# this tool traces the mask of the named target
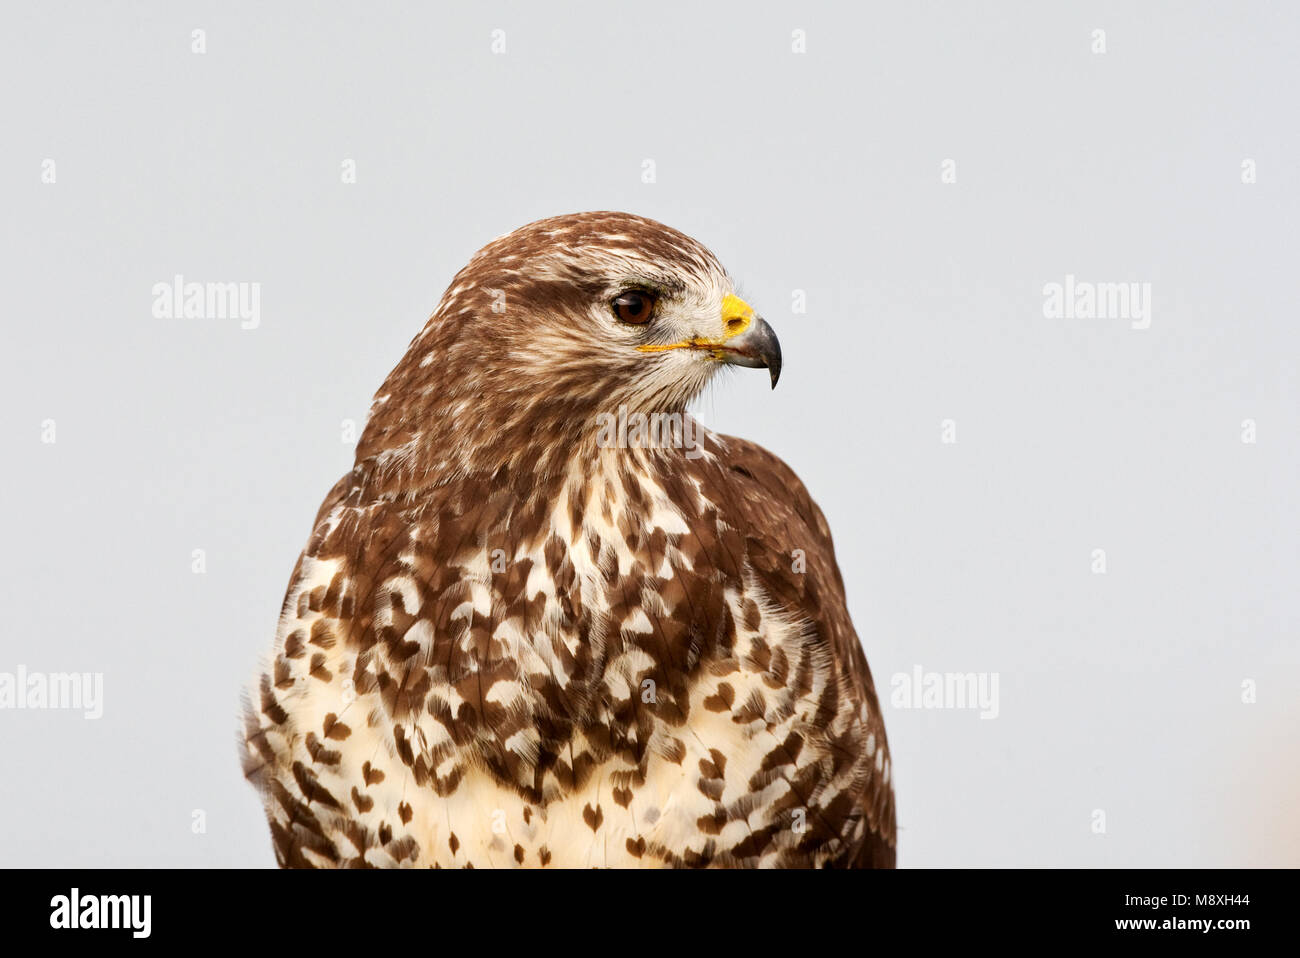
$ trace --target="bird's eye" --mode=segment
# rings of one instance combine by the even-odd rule
[[[611,306],[618,321],[629,324],[643,325],[649,322],[653,315],[656,302],[654,294],[642,290],[632,289],[621,293],[611,301]]]

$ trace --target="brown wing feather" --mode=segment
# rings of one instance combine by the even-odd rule
[[[727,452],[722,459],[733,494],[731,506],[743,521],[750,563],[769,596],[789,612],[806,618],[826,643],[852,697],[868,704],[868,728],[887,761],[889,754],[883,719],[867,660],[847,610],[843,580],[836,561],[830,528],[823,514],[793,470],[770,451],[744,439],[722,436]],[[869,825],[870,838],[837,863],[849,867],[891,867],[895,866],[896,832],[893,786],[873,766],[860,791],[860,807]],[[802,549],[807,567],[802,574],[792,571],[792,552]]]

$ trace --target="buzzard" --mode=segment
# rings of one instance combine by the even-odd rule
[[[458,275],[374,399],[352,470],[328,493],[291,578],[271,655],[246,696],[241,748],[245,775],[261,792],[280,866],[822,867],[893,866],[895,823],[889,751],[871,675],[849,617],[827,521],[789,466],[752,442],[706,431],[684,409],[724,364],[767,368],[775,387],[782,358],[774,331],[735,292],[729,276],[706,247],[667,226],[625,213],[597,212],[543,219],[489,243]]]

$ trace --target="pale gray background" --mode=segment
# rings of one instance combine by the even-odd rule
[[[913,669],[999,672],[1002,715],[889,709],[903,865],[1243,865],[1300,863],[1297,358],[1298,26],[1295,4],[567,4],[514,2],[437,11],[406,4],[44,4],[9,8],[0,44],[4,288],[1,668],[103,671],[106,714],[96,723],[62,712],[0,712],[0,865],[271,865],[261,809],[236,767],[237,692],[270,642],[286,582],[321,497],[352,462],[339,423],[364,417],[371,396],[469,254],[491,238],[537,217],[585,209],[624,209],[661,219],[712,246],[781,336],[787,367],[775,394],[761,372],[732,375],[701,406],[711,426],[760,441],[796,468],[831,520],[854,617],[885,700],[891,674]],[[262,283],[262,327],[246,332],[233,320],[154,320],[150,286],[173,277]],[[1064,278],[1153,284],[1153,323],[1044,319],[1042,286]],[[1091,549],[1107,549],[1108,575],[1091,574]],[[189,52],[193,28],[207,30],[207,54]],[[957,421],[958,443],[940,444],[942,419]],[[207,575],[191,574],[192,549],[207,550]],[[1239,441],[1244,418],[1258,421],[1258,444]],[[1258,162],[1258,184],[1242,185],[1242,159]],[[957,160],[958,183],[939,182],[943,159]],[[356,159],[358,183],[339,182],[343,159]],[[57,444],[39,442],[45,418],[57,419]],[[793,289],[807,290],[807,314],[791,314]],[[206,810],[207,834],[191,834],[192,809]],[[656,160],[658,183],[641,183],[642,159]],[[45,158],[57,161],[57,184],[39,182]],[[1258,682],[1258,703],[1240,702],[1244,679]],[[507,53],[491,53],[491,30],[506,31]],[[807,31],[807,54],[790,52],[795,28]],[[1092,810],[1106,810],[1107,834],[1091,832]],[[1095,28],[1106,30],[1108,53],[1090,52]]]

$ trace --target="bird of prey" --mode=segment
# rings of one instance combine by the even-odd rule
[[[740,297],[719,261],[698,242],[657,222],[625,213],[597,212],[543,219],[492,241],[463,268],[374,399],[353,467],[329,492],[291,577],[271,655],[247,694],[241,742],[244,773],[262,794],[277,862],[284,867],[891,867],[895,860],[895,816],[888,746],[871,674],[849,617],[827,520],[788,465],[750,441],[711,433],[686,414],[687,405],[725,364],[766,368],[775,387],[782,355],[772,328]]]

